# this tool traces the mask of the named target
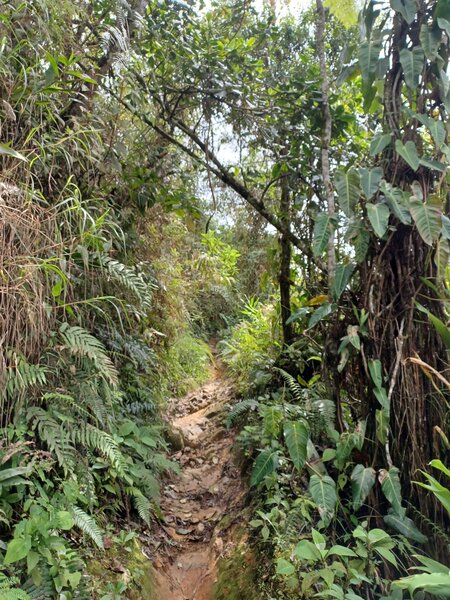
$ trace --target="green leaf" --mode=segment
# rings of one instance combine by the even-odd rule
[[[0,144],[0,155],[4,155],[12,157],[23,161],[28,162],[27,158],[25,156],[9,147],[9,146],[2,144]]]
[[[336,485],[333,479],[329,475],[321,476],[315,474],[311,476],[309,484],[309,491],[313,500],[318,507],[319,513],[325,526],[329,524],[333,518],[337,501]]]
[[[57,514],[57,519],[58,527],[63,530],[70,530],[74,525],[74,520],[70,512],[66,511],[58,511]]]
[[[287,448],[294,465],[299,472],[302,469],[306,461],[307,453],[307,444],[309,436],[309,429],[305,421],[287,421],[284,425],[284,434]]]
[[[334,555],[350,557],[357,557],[358,555],[351,549],[341,545],[334,545],[329,549],[328,554],[329,555]]]
[[[391,133],[387,134],[379,134],[374,137],[371,142],[369,152],[371,156],[374,156],[381,153],[392,141],[392,134]]]
[[[411,89],[416,90],[419,84],[419,79],[423,69],[425,57],[423,49],[417,46],[410,50],[404,48],[399,52],[400,60],[404,74],[406,85]]]
[[[395,143],[395,147],[396,151],[415,172],[418,169],[420,162],[415,144],[411,141],[407,141],[404,145],[401,140],[397,139]]]
[[[446,215],[442,215],[442,234],[445,239],[450,240],[450,220]]]
[[[316,309],[310,318],[308,324],[308,328],[311,328],[323,319],[333,313],[337,309],[336,304],[324,303],[323,305]]]
[[[339,299],[346,287],[354,270],[354,264],[350,263],[345,264],[339,263],[336,267],[335,277],[333,283],[331,292],[333,300],[336,301]]]
[[[425,126],[429,131],[437,147],[440,148],[444,144],[446,136],[446,131],[444,125],[441,121],[424,114],[416,114],[415,116],[419,122]]]
[[[335,219],[326,212],[322,212],[317,215],[315,222],[312,247],[314,256],[320,256],[325,250],[334,227],[335,223]]]
[[[389,415],[387,411],[383,409],[378,409],[375,411],[376,427],[376,435],[377,439],[380,443],[384,445],[388,440],[389,428]]]
[[[364,193],[367,199],[370,199],[378,190],[381,180],[383,176],[383,170],[379,167],[372,169],[365,169],[367,168],[360,169],[360,173],[361,183]]]
[[[393,213],[400,222],[404,224],[411,224],[412,221],[409,209],[409,194],[399,188],[395,188],[390,184],[386,182],[382,182],[380,188],[386,198],[386,202]]]
[[[301,540],[296,546],[294,550],[294,556],[300,560],[315,561],[321,560],[321,554],[317,547],[309,540]]]
[[[353,500],[353,508],[356,512],[361,507],[371,490],[375,482],[375,470],[371,467],[365,467],[359,464],[354,467],[351,477]]]
[[[428,168],[429,169],[441,172],[442,173],[446,172],[447,168],[448,168],[446,164],[440,162],[426,157],[422,157],[419,161],[419,164]]]
[[[358,174],[354,169],[350,169],[346,172],[340,169],[335,173],[335,185],[338,195],[338,202],[340,207],[347,217],[351,217],[360,195],[360,179]]]
[[[382,204],[375,204],[367,203],[366,205],[367,215],[370,223],[376,235],[381,239],[387,231],[390,213],[388,205]]]
[[[278,558],[277,560],[276,573],[280,575],[291,575],[295,573],[295,566],[290,562],[283,558]]]
[[[428,311],[428,317],[430,321],[433,325],[441,337],[446,346],[449,351],[450,349],[450,330],[448,326],[444,322],[434,315]]]
[[[442,280],[446,279],[445,278],[446,270],[449,264],[450,258],[450,246],[448,241],[441,236],[437,243],[436,251],[434,257],[434,262],[437,268],[437,277]]]
[[[438,49],[442,36],[442,35],[433,28],[428,27],[425,23],[421,25],[419,36],[421,46],[424,51],[426,58],[432,61],[438,56]]]
[[[379,56],[381,49],[381,44],[372,42],[365,41],[359,46],[358,58],[363,82],[367,84],[373,81],[375,77]]]
[[[386,416],[389,417],[390,411],[390,403],[387,394],[386,389],[383,387],[379,388],[374,388],[374,394],[378,401],[382,407],[386,412]]]
[[[397,561],[395,555],[387,548],[383,546],[378,546],[373,549],[381,556],[381,557],[390,563],[397,567]]]
[[[389,501],[395,514],[400,515],[402,511],[401,503],[402,505],[401,487],[399,475],[399,469],[395,467],[391,467],[388,472],[382,468],[379,472],[378,478],[381,484],[382,491],[387,500]]]
[[[415,17],[417,6],[415,0],[390,0],[390,4],[393,10],[400,13],[405,21],[409,24],[411,24]]]
[[[255,465],[252,472],[250,480],[250,485],[254,486],[261,482],[264,478],[266,476],[276,470],[278,462],[277,452],[270,449],[264,449],[258,456],[255,462]]]
[[[386,524],[390,527],[408,538],[413,540],[419,543],[423,543],[427,542],[427,538],[419,531],[412,520],[405,516],[400,516],[391,512],[389,514],[384,516],[383,518]]]
[[[380,359],[369,360],[368,365],[370,374],[375,387],[380,389],[383,385],[382,366]]]
[[[402,579],[394,581],[392,585],[398,588],[408,590],[412,599],[417,589],[422,589],[429,594],[443,598],[450,598],[450,573],[431,573],[429,574],[418,574],[402,578]]]
[[[450,39],[450,23],[447,19],[443,18],[438,18],[437,21],[439,28],[446,32],[447,35]],[[443,0],[445,1],[447,0]]]
[[[429,197],[427,203],[423,203],[421,200],[414,196],[410,198],[410,208],[413,219],[420,235],[427,245],[431,245],[438,239],[441,231],[442,224],[441,215],[442,215],[441,204],[439,198],[432,196]]]
[[[25,558],[31,549],[31,538],[28,536],[24,538],[15,538],[8,543],[6,554],[4,560],[4,564],[7,565],[17,562]]]
[[[364,261],[365,257],[366,257],[369,246],[370,240],[370,233],[365,228],[361,228],[359,232],[354,241],[355,253],[355,259],[358,264]]]

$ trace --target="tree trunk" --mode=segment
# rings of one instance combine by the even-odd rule
[[[291,280],[290,272],[291,262],[291,245],[289,236],[290,228],[290,198],[288,174],[284,173],[281,180],[280,221],[282,224],[283,232],[280,237],[280,257],[279,280],[281,315],[283,338],[285,345],[290,345],[293,341],[293,331],[292,324],[287,322],[291,315],[291,300],[290,296]]]

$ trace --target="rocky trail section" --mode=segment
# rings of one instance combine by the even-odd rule
[[[173,443],[180,449],[171,456],[180,464],[181,475],[165,485],[161,505],[165,518],[155,561],[157,592],[158,600],[212,600],[218,573],[218,564],[221,559],[228,556],[234,549],[233,532],[244,520],[243,514],[245,487],[238,468],[233,460],[232,453],[234,435],[223,427],[224,406],[232,401],[233,394],[231,385],[216,368],[213,378],[196,392],[172,401],[168,412],[172,427]]]

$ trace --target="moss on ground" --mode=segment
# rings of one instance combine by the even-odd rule
[[[256,578],[257,576],[257,561],[254,553],[246,543],[240,542],[236,547],[230,556],[221,560],[218,565],[218,576],[213,593],[213,600],[259,600],[261,597],[257,590]]]
[[[87,564],[87,570],[92,580],[96,594],[93,598],[99,598],[108,590],[108,585],[123,582],[126,586],[123,596],[129,600],[158,600],[156,593],[153,567],[151,562],[143,553],[140,544],[136,539],[126,548],[112,548],[106,551],[104,556],[91,559]]]

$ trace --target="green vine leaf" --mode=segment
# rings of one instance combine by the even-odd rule
[[[442,219],[441,200],[436,196],[430,196],[425,204],[418,198],[413,195],[410,199],[410,208],[413,219],[420,235],[427,245],[431,245],[439,238],[442,226]]]
[[[415,90],[419,83],[419,79],[422,72],[425,58],[424,52],[421,47],[415,47],[411,50],[404,48],[399,52],[400,62],[402,66],[406,85],[411,89]]]
[[[255,462],[255,465],[252,472],[250,480],[250,485],[254,486],[261,482],[266,476],[276,470],[278,463],[278,457],[277,452],[270,449],[264,449],[258,456]]]
[[[370,146],[369,152],[371,156],[374,156],[381,153],[392,141],[392,134],[388,133],[389,134],[380,134],[375,136],[372,140]]]
[[[332,291],[332,296],[334,301],[337,301],[340,297],[345,289],[349,281],[354,269],[354,265],[350,263],[345,264],[341,263],[336,266],[335,278],[333,282]]]
[[[367,168],[360,169],[361,186],[367,199],[369,199],[378,191],[381,180],[383,176],[383,171],[381,167],[377,167],[373,169],[365,169]]]
[[[411,224],[412,220],[409,208],[409,194],[399,188],[395,188],[390,184],[386,182],[382,182],[380,189],[385,194],[386,202],[393,213],[400,222],[407,225]]]
[[[382,469],[379,472],[378,478],[384,495],[391,505],[394,512],[398,515],[402,514],[402,505],[401,485],[399,475],[399,469],[395,467],[391,467],[389,471]]]
[[[411,141],[407,141],[404,145],[401,140],[397,139],[395,145],[396,152],[401,156],[414,171],[418,169],[420,162],[415,144]]]
[[[446,131],[444,125],[441,121],[424,114],[416,114],[415,116],[419,122],[423,124],[429,131],[435,143],[437,148],[440,148],[444,144],[446,136]]]
[[[318,507],[319,513],[325,526],[329,525],[334,515],[337,500],[336,485],[334,480],[329,475],[321,476],[315,474],[311,476],[309,484],[309,491],[313,500]]]
[[[405,21],[409,24],[411,24],[415,17],[417,6],[415,0],[391,0],[390,4],[393,10],[400,13]]]
[[[366,205],[367,215],[369,220],[376,235],[381,239],[387,231],[390,213],[388,206],[384,204],[375,204],[367,203]]]
[[[402,510],[402,516],[396,515],[390,508],[389,514],[383,517],[386,524],[393,529],[398,532],[410,539],[415,541],[419,543],[425,543],[428,541],[427,537],[422,534],[417,528],[412,520],[404,515]]]
[[[328,316],[333,313],[336,309],[336,304],[332,304],[327,302],[322,305],[314,311],[309,320],[308,324],[308,328],[311,328],[324,318]]]
[[[370,83],[374,80],[377,68],[377,65],[381,48],[381,44],[372,42],[364,41],[360,46],[358,56],[363,82],[366,84]]]
[[[301,471],[306,461],[307,453],[307,446],[309,435],[309,429],[307,423],[303,421],[291,422],[293,421],[287,421],[284,425],[284,431],[285,441],[291,458],[295,467],[299,471]]]
[[[312,244],[314,257],[320,256],[325,250],[332,232],[335,225],[335,218],[331,216],[326,212],[322,212],[317,215],[315,222],[313,236],[313,242]]]
[[[419,35],[419,38],[421,46],[424,51],[425,55],[428,60],[433,61],[438,57],[438,49],[441,39],[442,35],[426,24],[422,24]]]
[[[358,174],[354,169],[350,169],[346,172],[340,169],[335,173],[335,185],[338,195],[338,199],[339,205],[347,217],[351,217],[360,195],[360,178]]]
[[[359,464],[354,467],[351,477],[353,500],[353,508],[355,511],[359,510],[372,489],[375,482],[375,470],[371,467],[365,467]]]

